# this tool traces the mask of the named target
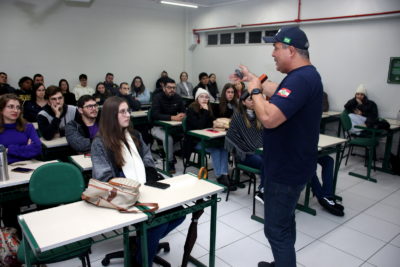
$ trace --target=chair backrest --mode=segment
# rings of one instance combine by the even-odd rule
[[[182,121],[182,128],[184,133],[188,132],[187,131],[187,125],[186,124],[187,118],[186,115]]]
[[[55,205],[69,203],[77,201],[81,199],[81,195],[85,188],[84,179],[79,169],[75,166],[69,163],[57,162],[43,165],[35,170],[32,174],[29,185],[29,192],[31,200],[38,205]]]
[[[153,122],[152,115],[152,110],[151,106],[148,110],[147,117],[149,123],[151,126]]]
[[[345,109],[340,115],[340,119],[342,127],[342,128],[346,136],[347,137],[349,138],[351,136],[349,132],[352,127],[352,123],[347,111]]]

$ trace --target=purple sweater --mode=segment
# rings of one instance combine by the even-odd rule
[[[2,144],[8,149],[7,156],[9,164],[20,161],[27,160],[31,159],[41,154],[41,142],[32,124],[26,124],[25,131],[21,132],[16,130],[16,123],[11,124],[4,124],[4,131],[0,135],[0,144]],[[29,139],[31,139],[31,144],[27,145]]]

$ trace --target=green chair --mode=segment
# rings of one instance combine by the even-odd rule
[[[345,165],[347,165],[348,159],[353,150],[354,147],[360,147],[365,148],[366,162],[367,170],[367,174],[366,176],[358,174],[353,172],[349,172],[349,176],[350,175],[370,181],[377,182],[376,179],[372,178],[371,176],[372,160],[376,158],[376,153],[375,149],[378,144],[378,134],[382,131],[374,129],[367,128],[363,128],[367,133],[367,137],[359,137],[350,133],[350,129],[352,128],[352,124],[349,116],[347,111],[343,111],[340,116],[343,132],[346,139],[348,140],[343,151],[341,159],[345,158],[344,151],[348,145],[348,152],[346,156],[346,160]]]
[[[84,180],[82,174],[78,168],[70,163],[57,162],[44,165],[36,169],[32,174],[29,185],[29,194],[33,203],[37,204],[39,208],[47,208],[63,204],[71,203],[81,200],[81,195],[85,188]],[[93,242],[92,239],[86,239],[71,244],[35,255],[30,249],[29,254],[31,263],[36,265],[53,263],[79,257],[83,267],[90,266],[89,251]],[[25,264],[24,243],[22,242],[18,250],[17,257],[20,262]]]

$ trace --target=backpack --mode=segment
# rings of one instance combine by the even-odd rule
[[[19,267],[23,265],[18,261],[17,256],[18,247],[20,242],[17,236],[17,231],[15,228],[7,227],[1,227],[0,230],[0,267]]]

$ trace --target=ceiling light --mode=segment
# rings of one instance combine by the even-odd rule
[[[190,3],[175,1],[166,1],[162,0],[161,2],[160,0],[160,3],[165,4],[180,6],[194,8],[198,8],[198,5]]]

